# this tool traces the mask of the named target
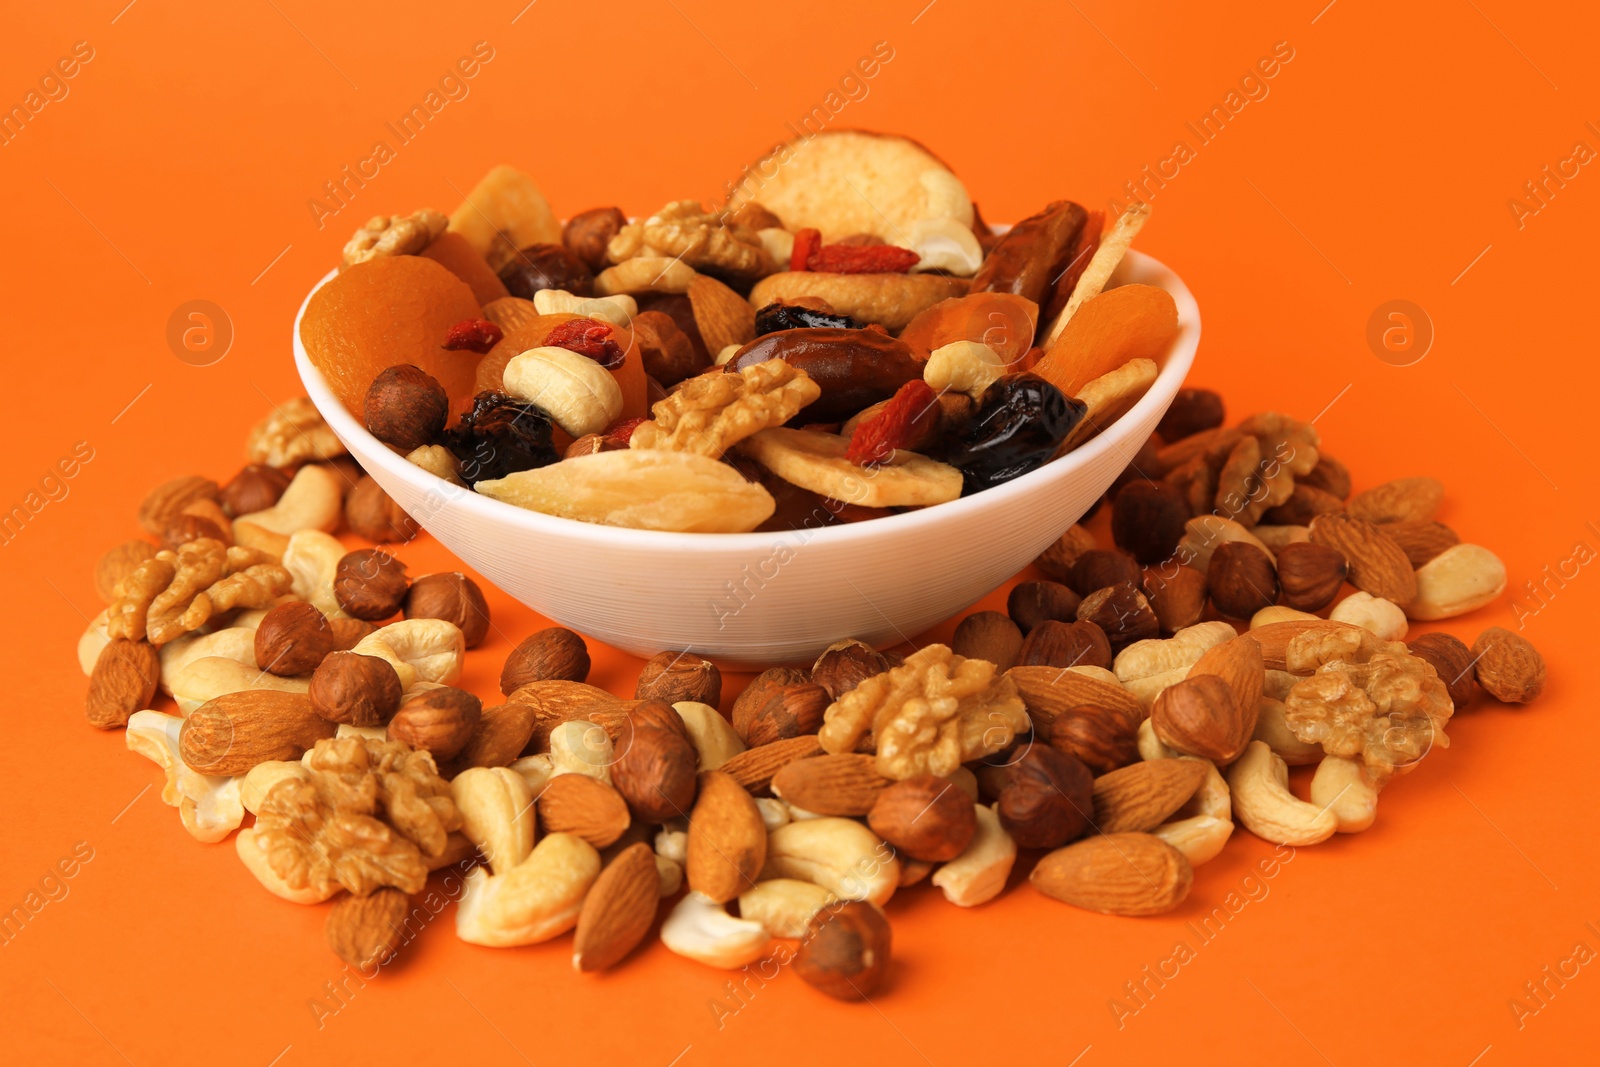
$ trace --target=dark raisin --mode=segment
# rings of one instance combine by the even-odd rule
[[[579,296],[587,297],[592,295],[593,276],[587,265],[564,246],[559,244],[535,244],[522,249],[498,273],[511,296],[532,300],[537,291],[549,289],[565,290]]]
[[[444,442],[462,463],[462,478],[470,484],[481,480],[498,479],[514,472],[545,466],[561,459],[553,445],[551,418],[540,408],[495,391],[484,391],[475,397],[471,409],[461,417],[457,427],[444,433]]]
[[[762,308],[757,312],[755,322],[755,334],[759,336],[783,330],[802,328],[826,328],[859,329],[863,326],[849,316],[829,313],[798,305],[776,302]]]
[[[1038,468],[1050,459],[1061,442],[1084,415],[1086,404],[1064,396],[1059,389],[1043,378],[1028,372],[1003,376],[985,391],[978,409],[957,440],[948,448],[946,461],[961,470],[965,478],[965,495],[998,485]]]

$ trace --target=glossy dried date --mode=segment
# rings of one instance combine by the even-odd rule
[[[725,365],[729,373],[779,357],[794,367],[804,371],[821,387],[821,396],[803,410],[804,421],[815,423],[839,421],[893,395],[904,383],[922,377],[922,363],[915,359],[907,345],[879,330],[863,329],[806,328],[780,331],[762,336],[746,345]]]
[[[1043,303],[1056,276],[1055,271],[1076,245],[1087,218],[1086,210],[1072,201],[1055,201],[1041,211],[1017,224],[1001,238],[985,259],[973,281],[970,292],[991,291],[1013,293],[1027,298],[1038,304]]]
[[[815,328],[860,329],[863,325],[848,316],[830,313],[796,304],[774,302],[758,310],[755,321],[755,331],[757,336],[789,329]]]

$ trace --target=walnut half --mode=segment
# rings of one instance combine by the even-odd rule
[[[776,358],[748,367],[737,373],[707,373],[688,380],[675,392],[652,407],[654,418],[639,425],[630,438],[630,447],[695,452],[718,459],[733,444],[767,428],[782,425],[820,395],[820,388],[806,373]]]

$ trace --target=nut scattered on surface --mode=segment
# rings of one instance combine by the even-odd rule
[[[1545,662],[1532,644],[1518,634],[1500,627],[1491,627],[1478,636],[1471,649],[1476,660],[1475,673],[1479,685],[1494,698],[1506,703],[1525,704],[1536,698],[1543,690],[1546,678]]]
[[[875,906],[861,901],[849,901],[821,909],[811,919],[794,960],[795,972],[809,984],[827,994],[842,1000],[863,1000],[878,990],[890,965],[891,933],[888,921]]]
[[[461,630],[466,649],[478,647],[486,636],[490,625],[489,608],[482,592],[475,582],[460,572],[447,572],[420,576],[412,583],[402,606],[405,618],[441,619],[452,623]]]
[[[721,673],[710,661],[687,652],[664,651],[650,658],[641,670],[634,692],[635,699],[660,701],[669,704],[692,702],[717,706],[721,697]]]
[[[405,563],[379,548],[354,550],[341,558],[337,566],[333,584],[333,591],[341,607],[349,614],[359,619],[377,621],[390,618],[399,612],[409,587]]]
[[[519,643],[508,656],[500,677],[501,693],[509,696],[528,683],[552,680],[563,680],[582,683],[587,679],[592,664],[582,636],[564,627],[551,627],[534,633]]]

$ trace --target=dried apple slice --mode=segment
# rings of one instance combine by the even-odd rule
[[[880,466],[862,467],[847,459],[849,439],[838,435],[780,427],[762,431],[736,445],[738,451],[753,458],[782,479],[827,498],[852,505],[875,508],[932,505],[957,499],[961,494],[964,478],[958,469],[906,450],[896,451],[890,460]]]
[[[1160,361],[1178,332],[1176,303],[1167,291],[1153,286],[1130,284],[1108,290],[1086,302],[1068,323],[1057,342],[1032,369],[1050,381],[1067,396],[1076,396],[1089,382],[1112,371],[1133,359]]]
[[[1131,360],[1114,370],[1087,383],[1075,398],[1086,404],[1085,414],[1060,445],[1060,452],[1067,452],[1079,446],[1126,413],[1148,390],[1158,377],[1159,369],[1153,360],[1140,358]]]
[[[448,229],[461,235],[487,260],[490,267],[497,272],[519,249],[534,244],[561,242],[561,229],[544,196],[530,178],[510,166],[500,165],[490,170],[451,214]]]

